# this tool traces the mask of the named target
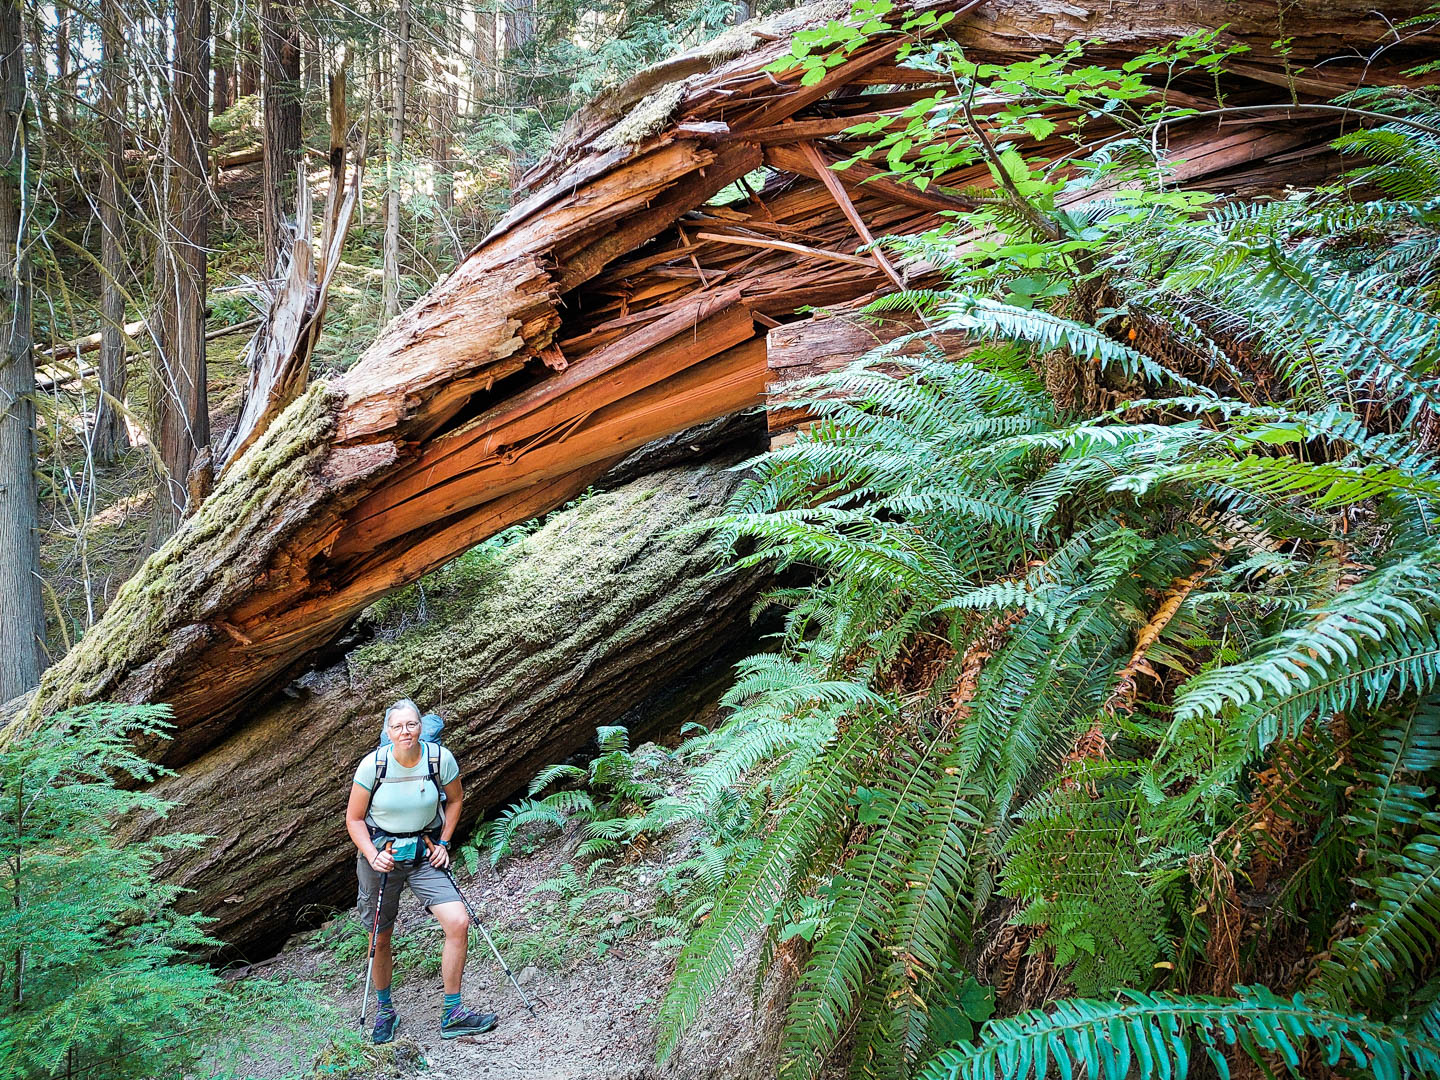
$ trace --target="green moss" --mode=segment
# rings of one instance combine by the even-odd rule
[[[683,97],[685,89],[684,82],[675,82],[663,86],[643,98],[615,123],[596,138],[594,147],[601,152],[638,144],[667,125]]]
[[[527,657],[563,644],[583,621],[594,627],[621,625],[637,636],[662,630],[669,616],[716,558],[703,536],[674,531],[716,511],[732,480],[726,473],[677,470],[596,495],[550,515],[538,528],[515,535],[498,547],[492,541],[460,558],[461,568],[448,567],[412,586],[402,607],[375,607],[367,614],[380,625],[381,639],[350,654],[351,671],[397,689],[432,695],[437,685],[466,686],[466,667],[489,668],[496,650]]]

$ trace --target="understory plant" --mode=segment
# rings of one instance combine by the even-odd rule
[[[596,754],[585,766],[563,763],[546,766],[530,782],[527,798],[507,807],[489,824],[480,846],[487,849],[492,866],[511,854],[519,834],[540,829],[561,830],[572,820],[583,825],[583,838],[575,854],[583,864],[614,853],[654,824],[649,820],[649,808],[664,794],[655,772],[665,757],[664,752],[651,744],[634,753],[630,750],[628,730],[621,726],[603,726],[596,729]],[[477,859],[473,848],[466,855],[471,863]]]
[[[524,841],[559,833],[574,823],[580,831],[573,855],[555,874],[532,888],[532,897],[554,896],[563,907],[567,930],[590,921],[595,950],[602,956],[615,942],[643,933],[657,946],[678,946],[709,912],[716,894],[739,853],[754,850],[744,801],[731,798],[706,801],[707,813],[696,815],[697,801],[671,789],[687,757],[705,753],[705,736],[692,738],[676,753],[648,743],[631,750],[628,730],[620,725],[596,728],[596,755],[585,766],[563,763],[542,768],[529,785],[528,797],[508,806],[489,824],[479,844],[462,849],[462,857],[473,874],[485,850],[494,866],[524,849]],[[695,723],[685,729],[705,730]]]
[[[1440,106],[1432,90],[1370,91],[1363,106],[1392,118],[1338,142],[1358,168],[1334,186],[1270,201],[1228,201],[1178,189],[1154,152],[1158,128],[1181,119],[1159,92],[1178,74],[1211,78],[1227,58],[1211,38],[1190,38],[1115,72],[1084,65],[1078,49],[1012,67],[976,64],[948,41],[917,48],[907,61],[949,88],[875,124],[890,179],[923,187],[971,167],[989,182],[952,193],[976,205],[924,235],[886,240],[890,252],[938,267],[939,282],[873,302],[870,317],[904,316],[909,332],[811,389],[811,430],[758,460],[716,527],[742,566],[807,567],[811,583],[776,593],[786,621],[774,649],[743,662],[726,724],[692,745],[691,816],[742,805],[750,846],[732,848],[713,908],[688,939],[660,1017],[662,1055],[671,1051],[758,935],[762,967],[796,971],[782,1035],[781,1076],[814,1077],[838,1057],[859,1077],[1183,1076],[1199,1062],[1218,1075],[1440,1075],[1440,817],[1433,794],[1440,775],[1440,329],[1435,251],[1440,250]],[[1017,148],[1064,125],[1074,151],[1030,157]]]
[[[278,985],[258,982],[230,984],[197,951],[219,944],[207,934],[205,916],[179,913],[174,906],[181,889],[157,880],[160,863],[170,853],[198,846],[204,837],[174,834],[120,841],[116,829],[151,815],[163,815],[170,805],[139,786],[165,771],[135,751],[136,742],[165,736],[166,707],[100,704],[66,712],[0,754],[0,1075],[17,1078],[177,1077],[198,1066],[208,1076],[230,1076],[237,1049],[264,1053],[266,1025],[282,1030],[285,1018],[306,1015],[303,1000]]]

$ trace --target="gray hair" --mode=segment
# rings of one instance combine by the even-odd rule
[[[408,697],[397,700],[386,709],[384,719],[384,726],[387,728],[393,714],[406,709],[413,711],[418,719],[421,718],[421,709]]]

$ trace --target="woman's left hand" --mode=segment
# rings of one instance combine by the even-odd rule
[[[450,862],[449,850],[442,844],[430,842],[430,850],[428,856],[429,862],[434,868],[443,870],[447,868]]]

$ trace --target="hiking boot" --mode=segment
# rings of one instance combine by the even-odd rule
[[[394,1040],[399,1021],[398,1013],[392,1005],[385,1005],[378,1008],[372,1034],[373,1042],[377,1044],[383,1044]]]
[[[461,1036],[481,1034],[490,1030],[496,1025],[498,1018],[495,1014],[473,1012],[457,1004],[443,1013],[440,1028],[441,1037],[447,1039],[456,1038]]]

